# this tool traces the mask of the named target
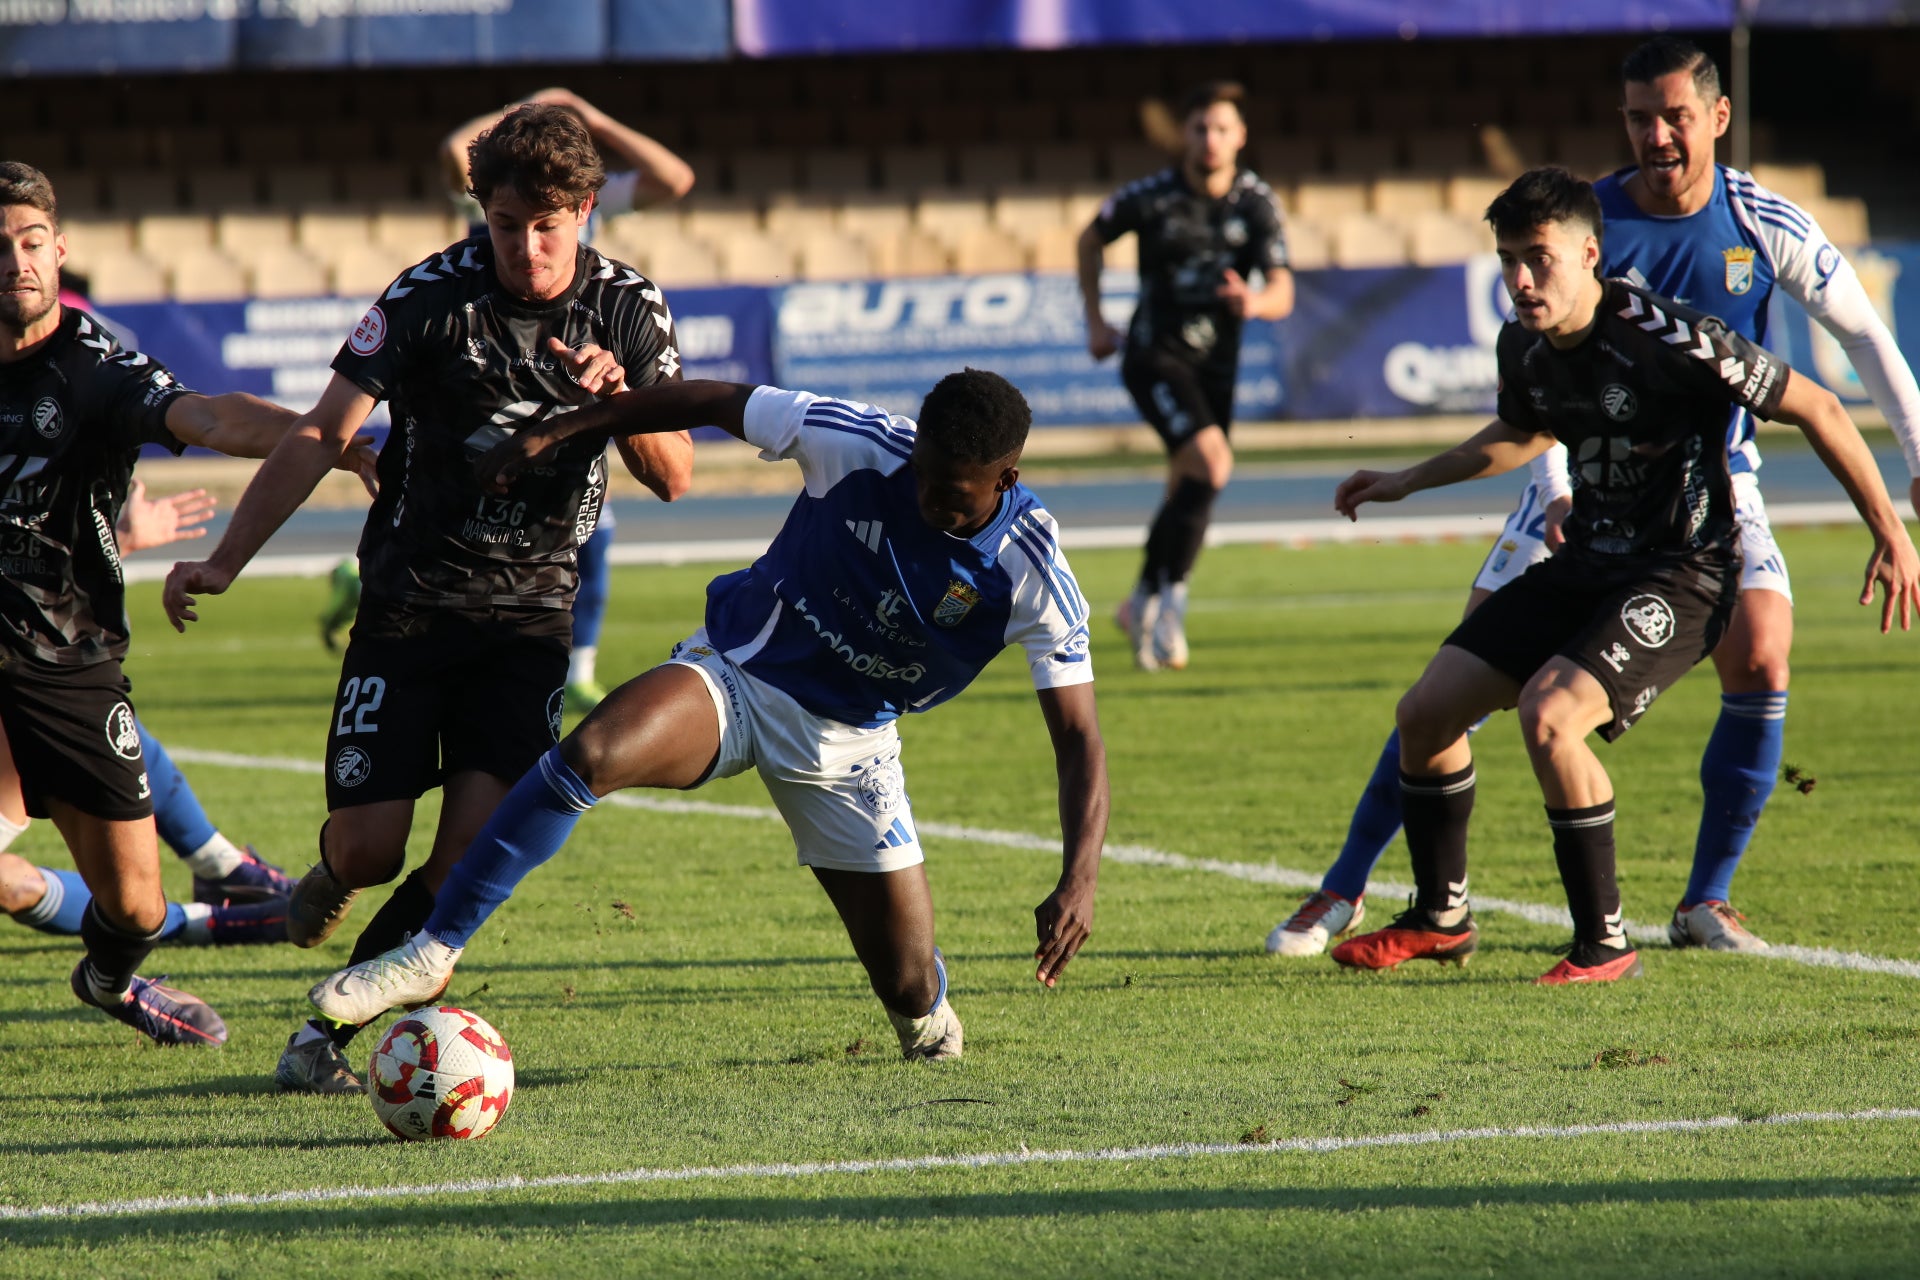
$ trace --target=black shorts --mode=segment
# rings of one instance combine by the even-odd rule
[[[116,821],[136,821],[153,815],[151,788],[129,693],[130,685],[117,659],[77,667],[49,664],[22,657],[10,657],[0,664],[0,716],[21,782],[27,813],[34,818],[48,818],[47,800],[56,798],[93,817]]]
[[[368,627],[364,611],[346,651],[333,707],[326,752],[326,792],[329,811],[390,800],[417,798],[455,772],[478,771],[516,782],[559,738],[569,644],[557,635],[533,634],[512,620],[477,618],[450,610],[408,619],[405,628]]]
[[[1171,453],[1202,428],[1211,425],[1230,431],[1237,368],[1217,361],[1200,362],[1154,344],[1139,351],[1129,350],[1121,369],[1122,380],[1144,419],[1159,435]]]
[[[1485,600],[1444,642],[1468,651],[1523,684],[1554,656],[1565,657],[1593,675],[1605,688],[1614,716],[1599,734],[1610,743],[1631,727],[1659,695],[1711,652],[1724,634],[1738,596],[1740,559],[1690,561],[1649,568],[1639,577],[1601,576],[1577,558],[1561,553],[1536,564]]]

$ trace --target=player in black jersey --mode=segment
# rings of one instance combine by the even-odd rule
[[[1142,669],[1185,668],[1189,657],[1184,628],[1188,579],[1201,548],[1215,500],[1230,478],[1233,459],[1229,438],[1242,327],[1246,319],[1277,320],[1291,313],[1294,295],[1280,210],[1270,187],[1237,163],[1246,141],[1242,87],[1217,81],[1194,89],[1183,102],[1185,152],[1179,165],[1127,185],[1111,196],[1079,239],[1079,273],[1092,356],[1101,361],[1124,345],[1121,376],[1144,418],[1162,438],[1170,457],[1167,494],[1149,529],[1141,577],[1118,617],[1129,634],[1135,661]],[[1104,246],[1129,231],[1137,235],[1141,293],[1124,341],[1101,312],[1099,288]]]
[[[334,359],[334,380],[249,486],[211,559],[174,567],[163,597],[176,626],[194,618],[194,596],[222,592],[305,496],[379,399],[389,400],[394,430],[380,457],[381,487],[358,548],[363,591],[330,721],[325,780],[329,817],[320,834],[320,860],[295,889],[288,919],[291,940],[312,947],[332,934],[360,889],[392,881],[402,870],[416,799],[437,785],[444,799],[431,853],[367,925],[353,951],[355,962],[392,948],[428,916],[437,887],[511,785],[559,738],[577,543],[592,527],[605,490],[604,447],[596,442],[561,451],[507,499],[480,491],[471,461],[518,428],[625,389],[681,377],[672,320],[661,292],[637,272],[578,243],[605,170],[578,115],[552,104],[516,108],[471,145],[469,171],[488,229],[403,272],[371,307]],[[360,1087],[340,1051],[358,1028],[310,1023],[291,1039],[276,1076],[287,1090],[355,1093]],[[681,433],[615,441],[629,470],[664,500],[685,492],[693,457],[689,436]]]
[[[1884,585],[1883,633],[1898,613],[1904,630],[1920,593],[1920,563],[1867,447],[1835,396],[1714,319],[1619,280],[1599,279],[1601,211],[1591,185],[1551,167],[1525,173],[1487,209],[1516,317],[1498,337],[1498,419],[1460,446],[1399,473],[1360,471],[1338,486],[1335,508],[1353,519],[1362,504],[1511,470],[1560,441],[1569,451],[1574,496],[1563,548],[1493,594],[1453,632],[1398,709],[1405,829],[1419,892],[1413,905],[1387,928],[1343,943],[1332,954],[1344,966],[1378,969],[1416,958],[1463,962],[1478,943],[1467,895],[1466,835],[1476,781],[1467,728],[1494,710],[1518,706],[1524,739],[1543,793],[1576,934],[1569,956],[1537,981],[1548,985],[1639,976],[1641,964],[1624,931],[1615,868],[1613,785],[1585,738],[1594,731],[1610,742],[1636,723],[1659,694],[1711,652],[1727,626],[1739,589],[1740,555],[1727,448],[1728,406],[1798,427],[1846,490],[1874,535],[1861,604]]]
[[[52,818],[93,898],[80,927],[87,954],[71,977],[75,996],[162,1043],[219,1044],[227,1038],[223,1020],[200,999],[135,975],[165,922],[150,782],[121,664],[128,644],[124,581],[114,532],[141,444],[156,443],[176,454],[194,444],[236,456],[263,457],[277,444],[295,416],[252,395],[196,395],[148,356],[127,350],[85,312],[59,303],[59,271],[66,254],[54,190],[44,174],[24,163],[0,161],[0,714],[29,816]],[[352,436],[334,451],[329,465],[351,460]]]

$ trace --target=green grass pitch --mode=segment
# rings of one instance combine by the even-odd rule
[[[158,1051],[73,1001],[65,985],[78,945],[0,924],[0,1205],[13,1210],[140,1198],[389,1187],[625,1171],[1219,1143],[1228,1154],[541,1187],[0,1221],[0,1276],[901,1275],[1910,1275],[1920,1271],[1920,1120],[1902,1117],[1650,1132],[1552,1133],[1317,1151],[1262,1148],[1269,1141],[1920,1107],[1920,982],[1910,977],[1645,948],[1646,980],[1604,989],[1535,989],[1562,931],[1489,912],[1473,966],[1363,976],[1262,955],[1261,940],[1296,895],[1214,873],[1109,862],[1093,940],[1055,992],[1032,981],[1030,913],[1056,876],[1057,856],[930,837],[929,866],[968,1056],[936,1067],[903,1065],[830,909],[774,821],[601,807],[476,940],[449,996],[497,1024],[514,1048],[520,1085],[508,1116],[484,1143],[407,1145],[388,1138],[362,1100],[277,1096],[269,1074],[314,979],[346,960],[352,926],[314,954],[283,947],[162,951],[147,965],[213,1000],[233,1029],[222,1051]],[[1189,673],[1136,674],[1105,617],[1135,565],[1130,553],[1074,557],[1097,613],[1096,658],[1114,790],[1111,840],[1205,858],[1318,872],[1335,849],[1401,692],[1456,616],[1481,546],[1210,550],[1197,580]],[[1737,901],[1770,940],[1919,961],[1920,815],[1914,711],[1920,636],[1880,637],[1856,597],[1863,531],[1784,531],[1800,603],[1788,759],[1820,781],[1811,794],[1780,788],[1738,884]],[[319,583],[260,580],[210,602],[189,638],[166,629],[152,586],[135,590],[132,674],[141,715],[170,747],[318,761],[337,669],[315,640]],[[904,726],[909,787],[920,820],[1055,835],[1052,759],[1021,663],[1008,654],[957,702]],[[1698,670],[1603,757],[1620,791],[1621,874],[1630,918],[1662,922],[1684,884],[1697,808],[1696,761],[1717,709],[1717,685]],[[1562,902],[1537,792],[1509,715],[1482,732],[1472,875],[1480,894],[1549,905]],[[305,866],[324,803],[318,777],[268,767],[186,766],[216,822],[297,872]],[[619,572],[600,663],[604,674],[639,670],[695,625],[708,568]],[[766,807],[750,776],[705,789],[698,800]],[[54,832],[38,823],[17,850],[65,866]],[[169,889],[188,892],[185,870],[168,858]],[[1409,878],[1397,844],[1381,875]]]

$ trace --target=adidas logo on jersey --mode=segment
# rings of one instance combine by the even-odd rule
[[[882,539],[882,521],[858,521],[848,520],[844,522],[847,529],[871,551],[877,553]]]

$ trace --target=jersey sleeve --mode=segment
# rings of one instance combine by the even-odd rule
[[[1015,517],[998,561],[1009,576],[1012,590],[1006,643],[1023,649],[1035,689],[1059,688],[1093,681],[1088,622],[1090,609],[1060,548],[1057,524],[1045,509],[1034,508]]]
[[[1530,381],[1526,375],[1524,353],[1529,341],[1519,324],[1510,322],[1499,333],[1496,343],[1497,384],[1496,413],[1500,420],[1517,430],[1539,434],[1550,430],[1534,407]]]
[[[444,277],[434,272],[434,262],[429,260],[398,276],[355,326],[332,361],[331,368],[377,400],[385,400],[403,378],[431,322],[432,312],[426,298],[434,292],[432,285]]]
[[[1093,224],[1102,243],[1107,244],[1130,232],[1138,232],[1141,226],[1145,189],[1148,181],[1143,179],[1122,187],[1110,195],[1097,212]]]
[[[612,354],[621,362],[629,389],[684,379],[671,309],[660,287],[633,270],[610,260],[603,260],[603,270],[609,270],[617,292],[628,304],[621,307],[612,337]]]
[[[166,427],[167,410],[174,401],[193,392],[177,380],[166,368],[143,353],[115,349],[103,358],[92,378],[92,403],[88,411],[107,426],[110,438],[120,447],[135,448],[145,444],[157,444],[178,456],[187,446]]]
[[[1678,371],[1682,381],[1704,394],[1718,397],[1763,419],[1772,419],[1787,384],[1790,370],[1778,357],[1734,331],[1718,318],[1651,297],[1639,298],[1649,311],[1648,319],[1664,318],[1667,328],[1653,330],[1670,353],[1670,365]]]
[[[743,437],[761,450],[761,458],[770,461],[792,459],[800,465],[808,494],[820,497],[846,476],[858,470],[876,470],[890,474],[906,463],[912,452],[916,429],[912,422],[870,405],[762,385],[751,394],[743,414]]]
[[[1256,179],[1253,183],[1254,198],[1248,202],[1248,242],[1242,257],[1242,276],[1258,271],[1265,275],[1290,267],[1286,241],[1284,216],[1270,187]]]

